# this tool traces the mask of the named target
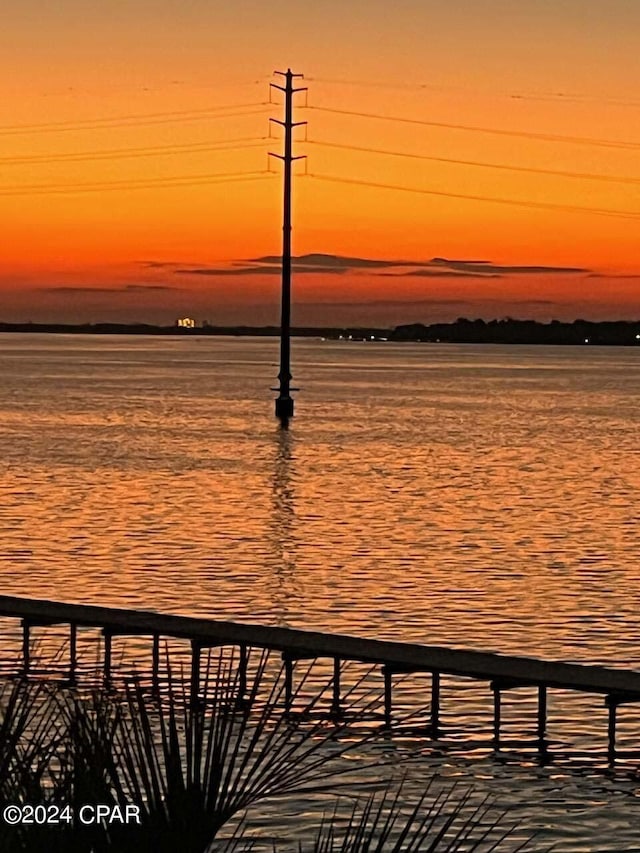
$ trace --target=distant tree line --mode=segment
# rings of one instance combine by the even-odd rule
[[[508,318],[491,320],[458,318],[455,322],[446,324],[413,324],[397,326],[389,335],[390,340],[463,343],[576,345],[640,345],[640,321],[633,322],[621,321],[594,322],[579,319],[570,323],[553,320],[549,323]]]
[[[392,329],[376,327],[296,327],[292,329],[292,336],[364,341],[376,341],[496,344],[595,345],[640,346],[640,321],[608,321],[598,322],[579,319],[572,322],[553,321],[547,323],[509,318],[487,320],[461,318],[451,323],[426,324],[420,323],[400,325]],[[13,333],[119,334],[202,336],[279,336],[279,326],[219,326],[207,325],[190,328],[144,324],[97,323],[93,324],[0,323],[0,332]]]

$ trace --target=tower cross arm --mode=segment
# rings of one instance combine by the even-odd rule
[[[288,89],[279,85],[275,83],[271,82],[270,87],[274,88],[286,93]],[[297,88],[292,88],[290,93],[294,94],[298,92],[308,91],[308,87],[299,87]]]
[[[285,155],[281,155],[274,152],[267,152],[268,156],[272,156],[284,161],[287,159]],[[296,156],[291,156],[289,159],[293,161],[301,159],[307,159],[307,155],[298,155]]]
[[[292,122],[287,125],[287,123],[281,120],[277,119],[273,117],[269,117],[269,121],[280,125],[284,127],[295,127],[305,125],[309,123],[306,121]]]

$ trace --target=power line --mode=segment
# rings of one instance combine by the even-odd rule
[[[569,92],[539,92],[497,91],[478,89],[474,87],[425,83],[393,83],[369,80],[319,77],[307,77],[308,81],[323,84],[352,86],[376,88],[401,89],[413,91],[448,91],[467,92],[490,96],[495,96],[518,100],[532,100],[582,103],[587,102],[605,103],[617,106],[640,106],[640,100],[623,99]]]
[[[416,90],[436,90],[449,91],[460,90],[464,87],[452,86],[444,86],[436,84],[410,83],[391,83],[379,81],[325,77],[306,77],[307,81],[322,84],[341,85],[365,87]]]
[[[191,81],[187,80],[183,81],[178,81],[178,85],[183,85],[188,88],[208,88],[217,90],[222,89],[247,87],[264,84],[271,79],[272,74],[263,74],[251,80],[246,79],[240,80],[224,80],[204,83]]]
[[[221,89],[234,89],[251,87],[265,83],[269,79],[269,75],[262,75],[261,77],[250,79],[230,79],[204,83],[191,80],[167,80],[163,82],[136,85],[109,85],[110,93],[145,93],[162,91],[171,88],[175,91],[178,87],[191,90],[197,88],[215,89],[217,92]],[[103,93],[103,90],[96,87],[74,86],[71,90],[67,87],[55,90],[46,90],[38,94],[42,97],[63,96],[75,97],[79,95],[86,96],[92,96]]]
[[[216,173],[193,175],[176,176],[154,179],[127,180],[69,185],[45,184],[0,187],[0,196],[46,195],[53,194],[73,194],[87,192],[100,192],[112,190],[127,191],[127,190],[165,188],[234,182],[244,180],[252,180],[276,175],[268,170],[231,173]]]
[[[487,202],[545,210],[557,210],[569,212],[580,212],[633,220],[637,221],[640,217],[640,212],[629,212],[587,207],[510,199],[489,196],[453,193],[435,190],[415,188],[360,180],[330,175],[309,173],[308,177],[319,180],[339,183],[352,184],[369,187],[464,200]]]
[[[319,106],[308,105],[306,109],[335,114],[405,123],[416,125],[475,132],[513,137],[533,139],[544,141],[591,145],[602,147],[618,148],[636,150],[640,147],[640,143],[591,138],[508,130],[433,121],[355,111]]]
[[[573,178],[585,179],[626,184],[640,184],[640,178],[601,175],[592,173],[557,170],[492,163],[470,160],[464,160],[435,156],[403,152],[315,140],[304,140],[305,143],[324,147],[400,157],[460,165],[527,173]]]
[[[70,162],[79,162],[97,160],[105,160],[168,155],[176,153],[193,153],[238,150],[256,147],[263,147],[271,138],[267,136],[252,136],[226,140],[218,143],[213,141],[179,145],[148,147],[109,149],[84,151],[57,155],[30,155],[11,157],[0,157],[0,166],[9,165],[25,165],[45,163]],[[225,144],[228,143],[246,143],[247,144]],[[263,140],[258,143],[253,140]]]
[[[117,115],[116,116],[96,117],[91,119],[71,120],[41,123],[14,125],[0,128],[2,130],[45,129],[71,125],[76,126],[106,122],[142,119],[148,119],[213,113],[221,111],[255,107],[268,104],[267,101],[229,104],[198,109],[166,111],[149,113]]]
[[[229,105],[207,109],[144,114],[67,122],[56,122],[41,124],[26,124],[0,127],[0,135],[7,135],[49,133],[99,129],[115,127],[131,127],[156,124],[171,123],[178,121],[192,121],[222,119],[238,116],[261,114],[271,105],[267,101],[248,104]],[[218,110],[229,110],[227,109],[240,110],[219,115]],[[251,107],[261,108],[247,111]]]

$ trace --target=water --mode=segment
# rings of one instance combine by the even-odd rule
[[[4,335],[0,337],[0,533],[3,593],[134,607],[570,660],[640,668],[639,502],[640,350],[626,349],[419,345],[294,341],[297,413],[289,433],[275,428],[269,391],[277,372],[277,340],[245,339]],[[507,801],[523,824],[542,828],[542,839],[557,841],[556,851],[640,851],[640,788],[631,759],[612,778],[603,771],[606,721],[602,700],[553,693],[550,702],[550,734],[560,756],[556,766],[540,769],[516,749],[505,762],[496,762],[489,747],[491,699],[488,689],[452,680],[442,699],[452,735],[443,749],[415,742],[432,772],[467,780]],[[533,735],[533,694],[525,691],[510,693],[505,706],[505,734],[520,740]],[[621,746],[640,748],[640,713],[628,706],[621,710]],[[417,676],[399,691],[400,703],[427,687]]]

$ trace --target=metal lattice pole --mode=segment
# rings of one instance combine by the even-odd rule
[[[278,396],[275,402],[275,414],[285,425],[294,413],[294,401],[291,395],[291,378],[290,338],[291,334],[291,213],[292,161],[299,158],[292,155],[293,128],[307,122],[293,122],[293,95],[297,92],[306,91],[306,87],[300,88],[293,88],[293,78],[304,76],[289,69],[285,72],[274,72],[285,78],[285,87],[272,83],[271,86],[283,92],[285,96],[285,117],[283,122],[272,117],[271,121],[278,123],[284,128],[284,155],[270,154],[283,160],[283,227],[282,272],[280,353],[280,362]]]

